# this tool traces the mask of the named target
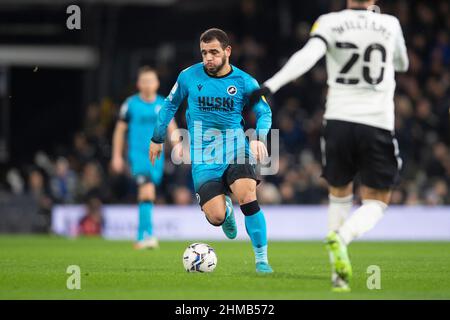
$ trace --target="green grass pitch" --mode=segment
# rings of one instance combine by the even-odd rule
[[[259,276],[255,273],[253,257],[250,243],[233,241],[207,242],[214,247],[218,257],[218,266],[212,274],[186,273],[182,266],[182,253],[190,242],[162,242],[160,249],[153,251],[134,251],[131,242],[107,241],[100,239],[84,239],[72,240],[55,237],[17,236],[0,236],[0,299],[450,299],[450,242],[354,242],[349,249],[353,264],[354,276],[351,293],[330,293],[329,269],[326,250],[321,242],[273,242],[269,244],[269,258],[275,271],[273,275]],[[81,269],[81,290],[68,290],[65,285],[69,275],[65,271],[69,265],[78,265]],[[381,290],[367,290],[367,268],[371,265],[378,265],[381,269]]]

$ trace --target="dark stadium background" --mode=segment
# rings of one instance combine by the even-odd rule
[[[31,45],[83,46],[96,53],[99,61],[94,66],[80,67],[67,66],[57,67],[30,64],[6,66],[0,59],[0,205],[3,217],[0,230],[7,228],[7,216],[14,220],[38,212],[47,218],[54,203],[95,203],[98,199],[105,203],[134,203],[136,192],[134,182],[128,175],[118,176],[110,174],[109,166],[112,132],[120,103],[134,91],[135,72],[140,65],[149,64],[159,70],[162,96],[167,94],[181,69],[199,61],[198,39],[201,32],[210,27],[219,27],[228,32],[232,39],[233,51],[231,62],[254,76],[261,82],[271,76],[286,60],[307,41],[311,25],[320,14],[341,9],[345,6],[345,1],[246,0],[226,1],[195,0],[149,1],[80,1],[2,0],[0,4],[0,46]],[[404,165],[401,182],[393,194],[392,203],[412,205],[420,204],[433,205],[450,204],[450,137],[449,130],[450,82],[450,3],[446,0],[437,1],[379,1],[382,11],[396,15],[400,20],[406,39],[410,60],[410,71],[406,74],[397,76],[396,113],[396,130]],[[326,74],[323,61],[301,79],[282,89],[271,101],[274,128],[279,128],[281,139],[279,175],[267,177],[259,190],[261,202],[268,204],[318,204],[327,202],[326,185],[321,178],[319,140],[326,93]],[[175,167],[168,162],[164,182],[159,191],[158,203],[194,204],[189,166]],[[66,7],[77,3],[81,8],[81,30],[67,30],[66,25]],[[184,126],[184,109],[176,114],[180,125]],[[252,116],[247,114],[247,125],[252,126]],[[20,228],[32,227],[23,222]],[[40,230],[46,229],[43,222]]]

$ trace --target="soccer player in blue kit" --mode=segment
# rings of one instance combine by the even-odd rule
[[[159,185],[162,179],[164,167],[164,158],[163,156],[153,164],[150,163],[148,156],[150,140],[156,123],[157,115],[164,103],[164,98],[157,94],[159,87],[159,81],[156,71],[148,66],[144,66],[139,69],[137,83],[138,93],[127,98],[121,107],[119,119],[114,130],[113,141],[113,148],[111,165],[114,172],[119,173],[124,171],[125,165],[123,154],[125,147],[125,137],[128,132],[128,158],[131,169],[131,173],[136,180],[138,186],[139,220],[137,236],[137,240],[135,244],[135,249],[150,249],[158,247],[158,242],[156,238],[153,234],[153,221],[152,217],[153,205],[156,195],[156,186]],[[170,135],[177,127],[173,119],[167,127]]]
[[[155,163],[161,153],[166,134],[166,129],[182,101],[187,98],[188,104],[186,115],[191,147],[192,173],[197,199],[209,223],[215,226],[221,226],[226,236],[232,240],[236,237],[237,231],[232,202],[228,194],[230,190],[236,197],[245,218],[245,226],[252,243],[255,256],[257,273],[265,274],[273,272],[267,258],[267,237],[265,217],[259,206],[256,195],[257,179],[253,160],[260,160],[267,156],[267,150],[264,141],[271,126],[271,110],[265,99],[261,98],[253,108],[257,121],[256,130],[259,140],[252,140],[249,144],[246,139],[241,139],[235,144],[236,137],[244,137],[242,111],[248,100],[248,95],[259,86],[256,80],[246,73],[229,63],[231,48],[227,34],[222,30],[214,28],[206,31],[200,36],[200,48],[203,61],[186,69],[179,74],[178,79],[160,111],[150,147],[150,160]],[[215,148],[210,159],[206,156],[209,150],[221,140],[223,141],[220,148]],[[238,161],[243,154],[244,161]],[[226,134],[230,129],[234,134]],[[215,132],[213,140],[211,132]]]

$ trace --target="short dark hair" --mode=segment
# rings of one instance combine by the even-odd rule
[[[147,73],[155,73],[157,75],[157,70],[147,65],[143,65],[145,66],[141,66],[138,70],[137,75],[138,79],[142,74]]]
[[[211,28],[202,33],[200,37],[200,42],[203,42],[208,43],[214,40],[218,40],[220,43],[222,48],[224,49],[230,45],[230,43],[228,35],[223,30],[216,28]]]

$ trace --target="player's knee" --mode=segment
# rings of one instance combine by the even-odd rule
[[[154,197],[138,197],[138,202],[153,202],[155,201]]]
[[[144,194],[139,194],[138,199],[139,202],[154,202],[155,200],[155,196],[151,194],[147,194],[143,193]]]
[[[350,183],[344,186],[334,187],[336,186],[329,186],[329,193],[334,196],[337,197],[345,197],[351,195],[353,192],[353,183]]]
[[[386,204],[387,205],[389,204],[391,195],[391,191],[390,190],[386,190],[370,188],[366,186],[362,186],[361,189],[361,197],[363,201],[366,200],[374,200],[382,202]]]
[[[236,195],[239,205],[243,205],[257,200],[256,194],[256,190],[250,190],[246,191],[241,193],[242,194]]]
[[[153,185],[151,184],[147,184],[140,186],[138,192],[138,200],[142,202],[143,201],[148,201],[153,202],[155,199],[155,190]]]
[[[223,223],[225,219],[225,208],[222,210],[218,208],[214,208],[216,209],[210,209],[206,211],[203,212],[205,212],[205,216],[209,223],[213,225],[214,226],[221,226]]]
[[[205,214],[205,216],[209,223],[215,226],[219,226],[223,224],[225,217],[226,211],[225,204],[221,205],[217,205],[217,203],[206,203],[202,208]]]
[[[225,219],[226,212],[226,208],[225,199],[223,195],[219,195],[207,201],[202,205],[202,210],[205,214],[205,216],[209,223],[215,226],[219,226],[222,225]]]
[[[251,202],[256,200],[256,184],[257,186],[256,180],[248,178],[240,178],[242,179],[237,179],[234,183],[230,185],[230,188],[235,196],[237,200],[240,205]]]

